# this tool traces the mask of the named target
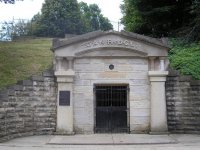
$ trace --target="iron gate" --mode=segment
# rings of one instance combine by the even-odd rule
[[[128,116],[127,118],[128,113],[127,100],[127,96],[128,86],[107,86],[99,85],[95,87],[96,105],[96,123],[95,132],[98,133],[108,133],[129,132],[128,121]]]

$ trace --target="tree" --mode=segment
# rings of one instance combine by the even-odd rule
[[[133,1],[129,0],[124,0],[124,4],[120,6],[122,14],[123,14],[123,18],[121,19],[121,23],[125,25],[125,30],[129,31],[138,32],[140,31],[143,23],[142,18],[139,12],[139,11],[136,6],[136,2],[132,0]]]
[[[42,7],[41,14],[37,14],[37,15],[33,17],[32,22],[38,28],[32,32],[39,36],[59,37],[64,37],[65,34],[77,34],[81,33],[81,27],[80,29],[81,23],[81,16],[79,6],[77,2],[77,0],[45,0],[45,2]]]
[[[79,3],[78,4],[77,0],[45,0],[45,2],[42,7],[41,11],[42,12],[37,14],[33,17],[31,21],[26,24],[27,34],[30,35],[42,36],[51,37],[64,37],[66,33],[67,34],[81,34],[97,30],[109,30],[113,29],[113,27],[109,20],[101,14],[101,11],[97,4],[86,5],[88,4],[83,2]],[[14,0],[12,1],[8,1],[11,2],[15,2]],[[5,0],[0,0],[3,1]],[[7,2],[6,0],[4,1]]]
[[[193,16],[190,12],[190,7],[192,3],[192,0],[139,0],[124,0],[124,4],[121,7],[123,15],[122,22],[125,26],[126,30],[135,32],[143,34],[150,35],[155,37],[159,37],[171,35],[173,32],[180,28],[184,26],[187,26],[190,21],[192,20]]]
[[[18,21],[14,23],[12,30],[12,39],[18,37],[22,36],[26,36],[27,35],[29,31],[28,32],[29,29],[27,27],[27,20],[19,19],[18,20]]]
[[[113,27],[109,20],[101,14],[101,11],[97,4],[92,4],[88,6],[87,3],[82,2],[78,4],[76,0],[46,0],[42,7],[41,14],[36,14],[32,19],[31,24],[28,26],[32,28],[30,30],[33,35],[40,36],[60,37],[64,37],[66,33],[67,34],[81,34],[97,30],[108,30],[113,29]]]
[[[200,40],[200,0],[193,0],[192,2],[191,9],[190,13],[195,17],[190,21],[189,25],[189,29],[185,39],[185,42],[189,42],[198,41]]]
[[[11,41],[12,39],[13,26],[13,22],[5,22],[3,23],[2,24],[0,30],[0,40],[3,41]]]
[[[81,13],[82,15],[82,21],[84,25],[85,31],[86,32],[88,32],[98,30],[104,30],[104,31],[113,29],[113,27],[109,20],[101,14],[101,11],[99,7],[97,6],[99,5],[93,4],[87,5],[87,3],[81,2],[79,4]]]

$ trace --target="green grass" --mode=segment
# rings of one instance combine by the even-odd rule
[[[50,52],[51,43],[51,39],[47,38],[37,38],[35,39],[30,39],[22,40],[11,42],[0,42],[0,88],[6,87],[6,86],[14,84],[18,81],[21,80],[26,79],[32,75],[37,74],[39,74],[46,69],[50,68],[52,64],[52,59],[53,55],[51,51]]]
[[[182,75],[192,75],[194,79],[196,79],[200,80],[200,43],[196,43],[186,44],[182,43],[179,41],[175,39],[172,39],[172,48],[170,51],[169,56],[171,67],[175,69],[180,71]]]

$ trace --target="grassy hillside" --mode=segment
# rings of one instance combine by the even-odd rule
[[[51,43],[51,39],[47,38],[39,38],[35,39],[30,39],[22,40],[11,42],[0,42],[0,88],[4,87],[8,85],[14,84],[19,80],[21,80],[25,79],[34,74],[38,74],[48,68],[51,67],[52,63],[52,52],[50,51]]]
[[[192,78],[199,79],[200,81],[200,43],[197,43],[185,44],[175,39],[173,39],[171,40],[172,44],[172,49],[170,50],[169,57],[171,65],[171,67],[175,69],[180,71],[182,74],[187,75],[191,75],[194,77]]]

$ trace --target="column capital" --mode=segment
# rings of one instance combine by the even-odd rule
[[[160,59],[158,60],[165,60],[167,58],[163,56],[162,56],[158,58]]]
[[[158,57],[154,56],[147,57],[151,60],[154,60]]]
[[[64,58],[65,57],[56,56],[55,59],[58,60],[63,60]]]
[[[75,60],[73,59],[76,57],[71,56],[67,56],[69,57],[64,57],[69,61]]]
[[[153,71],[155,70],[155,61],[156,57],[152,56],[154,57],[149,57],[150,63],[150,70]]]
[[[168,75],[168,71],[149,71],[149,73],[148,73],[150,78],[150,82],[165,82],[166,80],[166,76]]]

